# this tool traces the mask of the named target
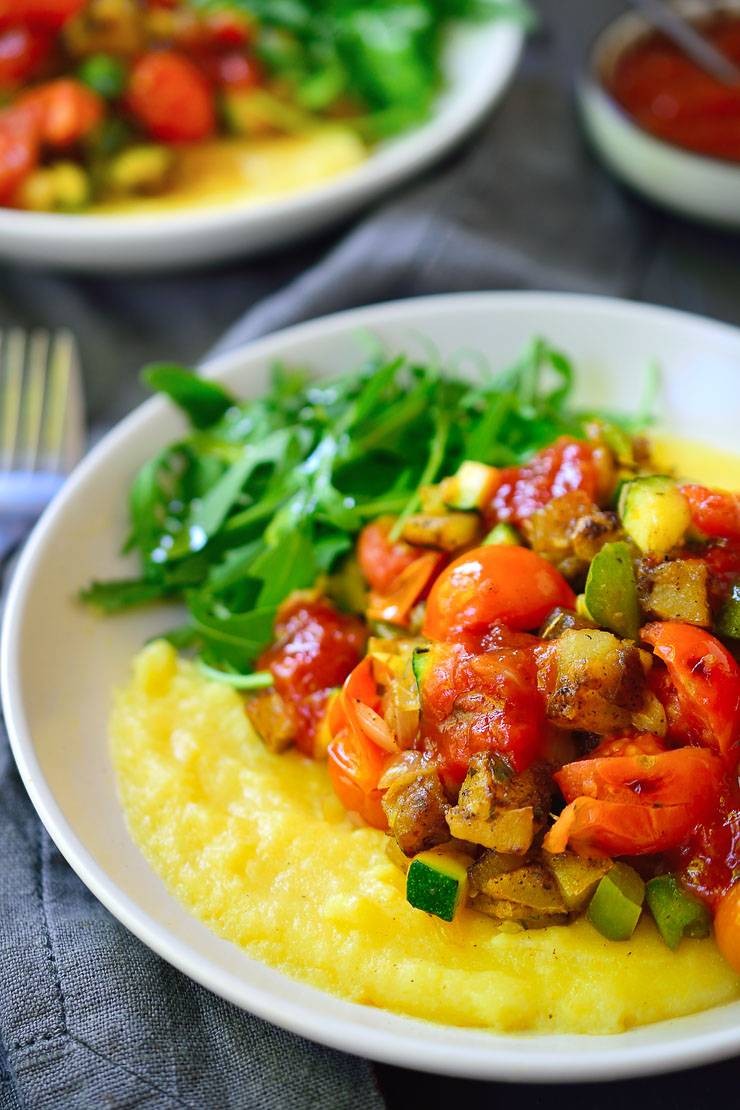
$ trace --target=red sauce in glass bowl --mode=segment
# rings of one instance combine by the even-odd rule
[[[662,140],[706,156],[740,162],[740,85],[728,86],[718,81],[701,69],[664,35],[653,31],[625,50],[616,63],[607,84],[612,95],[639,126]],[[740,14],[721,14],[701,23],[701,31],[717,48],[740,67]]]

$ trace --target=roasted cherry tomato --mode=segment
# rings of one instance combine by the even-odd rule
[[[50,53],[52,42],[48,34],[36,32],[24,25],[16,25],[0,31],[0,91],[9,91],[25,80],[33,76]]]
[[[324,714],[331,691],[341,685],[359,661],[364,647],[365,633],[361,623],[354,618],[340,613],[326,600],[311,601],[298,598],[287,603],[280,611],[276,625],[277,642],[261,655],[258,665],[261,669],[269,669],[273,675],[276,690],[290,707],[296,722],[296,746],[307,755],[313,755],[316,732]]]
[[[717,908],[714,920],[714,929],[717,946],[724,957],[733,969],[740,975],[740,882],[736,882],[722,898]]]
[[[77,142],[92,132],[102,118],[104,110],[103,100],[88,87],[77,80],[64,78],[40,86],[23,95],[17,104],[38,109],[41,120],[41,142],[56,147],[65,147]]]
[[[470,758],[478,751],[494,751],[505,757],[516,771],[523,771],[541,754],[545,730],[544,704],[537,690],[535,660],[531,650],[505,649],[471,655],[458,645],[439,644],[432,646],[421,684],[422,721],[421,734],[424,749],[431,753],[449,778],[459,783],[465,776]]]
[[[644,805],[627,802],[608,801],[587,797],[578,797],[564,809],[544,839],[544,848],[551,853],[563,852],[569,845],[576,853],[586,856],[609,856],[653,854],[671,849],[685,840],[694,825],[694,819],[691,807],[682,805],[670,806]]]
[[[72,17],[81,11],[89,0],[0,0],[0,28],[10,22],[26,24],[30,27],[53,32],[57,31]]]
[[[684,885],[714,909],[740,873],[740,790],[736,775],[728,771],[721,793],[708,817],[693,829],[688,837],[668,859],[669,866],[679,874]]]
[[[135,65],[130,76],[127,99],[130,110],[152,137],[164,142],[195,142],[207,138],[214,132],[216,120],[213,92],[203,74],[187,57],[174,51],[160,51],[144,55]]]
[[[520,524],[553,500],[575,490],[583,490],[593,502],[599,499],[601,481],[596,448],[591,444],[563,436],[551,446],[539,452],[528,463],[503,470],[488,513],[491,520],[510,521],[515,524]]]
[[[740,668],[730,653],[715,637],[700,628],[679,622],[657,622],[644,626],[641,633],[643,639],[653,646],[654,653],[666,666],[684,723],[676,722],[686,737],[729,756],[740,739]],[[668,719],[677,717],[674,710]]]
[[[689,503],[693,522],[697,529],[707,536],[725,538],[731,540],[740,540],[740,493],[714,490],[698,485],[690,484],[682,487],[682,491]]]
[[[723,761],[708,750],[690,747],[660,751],[658,739],[648,734],[644,744],[631,740],[622,741],[623,750],[631,754],[619,754],[620,749],[613,740],[599,747],[592,757],[567,764],[553,776],[568,803],[582,797],[647,806],[691,806],[697,823],[706,817],[719,797],[724,784],[725,768]],[[648,755],[645,749],[655,748]]]
[[[0,204],[10,203],[15,192],[36,165],[39,158],[41,122],[40,112],[34,107],[15,106],[0,113]]]
[[[399,540],[393,541],[388,537],[396,518],[389,516],[381,517],[365,526],[360,534],[357,545],[357,556],[361,571],[372,589],[380,594],[386,594],[391,590],[400,574],[418,558],[426,550]]]
[[[565,579],[551,564],[529,549],[516,546],[498,546],[492,545],[474,549],[461,556],[446,568],[436,581],[429,595],[423,633],[431,639],[443,640],[454,639],[462,633],[484,632],[490,625],[502,623],[515,631],[531,630],[539,626],[555,607],[575,608],[576,597]]]
[[[328,769],[333,788],[343,806],[350,812],[357,813],[367,824],[380,829],[387,828],[387,820],[381,803],[383,792],[376,788],[389,757],[368,740],[344,730],[328,746]]]

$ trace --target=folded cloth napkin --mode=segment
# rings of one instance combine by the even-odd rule
[[[326,241],[243,266],[171,278],[92,280],[10,270],[0,275],[0,321],[72,325],[81,342],[93,413],[98,429],[127,409],[138,395],[133,372],[139,362],[158,357],[192,358],[209,348],[247,303],[254,306],[215,347],[218,352],[288,323],[353,305],[424,293],[487,288],[538,288],[605,293],[670,303],[740,322],[740,243],[735,237],[699,228],[655,212],[621,191],[591,160],[575,124],[571,79],[596,24],[622,5],[606,0],[591,6],[579,0],[541,0],[541,26],[529,43],[525,65],[503,106],[467,147],[424,183],[410,187],[366,218],[328,250]],[[376,1107],[385,1104],[369,1065],[289,1035],[235,1009],[192,983],[148,951],[100,906],[71,872],[40,827],[16,775],[3,737],[0,753],[0,1110],[194,1107],[199,1110]],[[544,1095],[518,1091],[521,1106],[544,1106]],[[387,1072],[388,1090],[399,1090],[397,1073]],[[467,1105],[484,1105],[475,1096],[466,1088]]]

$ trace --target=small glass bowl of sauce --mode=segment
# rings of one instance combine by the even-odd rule
[[[693,217],[740,228],[740,85],[726,85],[703,70],[664,35],[654,30],[640,17],[629,12],[607,26],[594,43],[586,71],[578,87],[579,103],[587,133],[604,162],[628,184],[658,203]],[[740,69],[740,3],[714,7],[708,17],[706,5],[684,4],[678,8],[689,18],[695,17],[702,33]]]

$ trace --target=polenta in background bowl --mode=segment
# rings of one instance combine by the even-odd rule
[[[610,1078],[682,1067],[737,1052],[738,983],[710,940],[684,940],[674,953],[662,942],[646,912],[631,941],[609,941],[586,921],[529,930],[502,928],[472,908],[449,924],[406,904],[403,872],[387,857],[383,832],[350,822],[330,787],[323,764],[267,750],[249,731],[240,694],[159,642],[145,650],[126,689],[132,659],[146,641],[183,619],[173,607],[135,610],[104,621],[74,601],[81,582],[128,577],[136,568],[115,553],[125,529],[125,497],[131,478],[154,450],[182,434],[182,424],[167,405],[152,401],[98,446],[39,527],[22,560],[9,603],[4,637],[3,689],[14,752],[32,799],[58,845],[92,890],[138,935],[178,967],[231,1000],[304,1035],[372,1058],[461,1075],[528,1080]],[[289,330],[212,365],[211,372],[229,390],[257,398],[267,391],[271,363],[306,366],[321,376],[342,373],[357,361],[357,329],[369,329],[388,352],[404,351],[428,365],[431,340],[443,365],[476,379],[482,355],[492,367],[510,366],[536,333],[570,354],[580,371],[574,404],[635,413],[649,362],[658,359],[664,376],[658,406],[663,459],[707,484],[738,486],[733,414],[712,399],[736,391],[740,340],[734,329],[664,310],[597,299],[548,295],[495,294],[437,298],[361,310]],[[115,712],[113,763],[106,742],[113,689],[123,690]],[[312,404],[331,405],[331,383],[318,384]],[[664,433],[701,445],[677,450]],[[65,559],[58,558],[61,529],[67,538]],[[300,945],[288,922],[300,919]]]
[[[7,100],[0,118],[0,248],[6,257],[86,268],[150,267],[211,260],[277,245],[339,219],[441,154],[481,119],[508,83],[520,50],[524,30],[522,6],[474,0],[455,6],[455,21],[441,0],[417,0],[402,8],[298,4],[263,15],[246,3],[181,0],[174,4],[135,4],[128,0],[30,0],[12,18],[0,18],[8,59],[0,64],[0,88]]]

